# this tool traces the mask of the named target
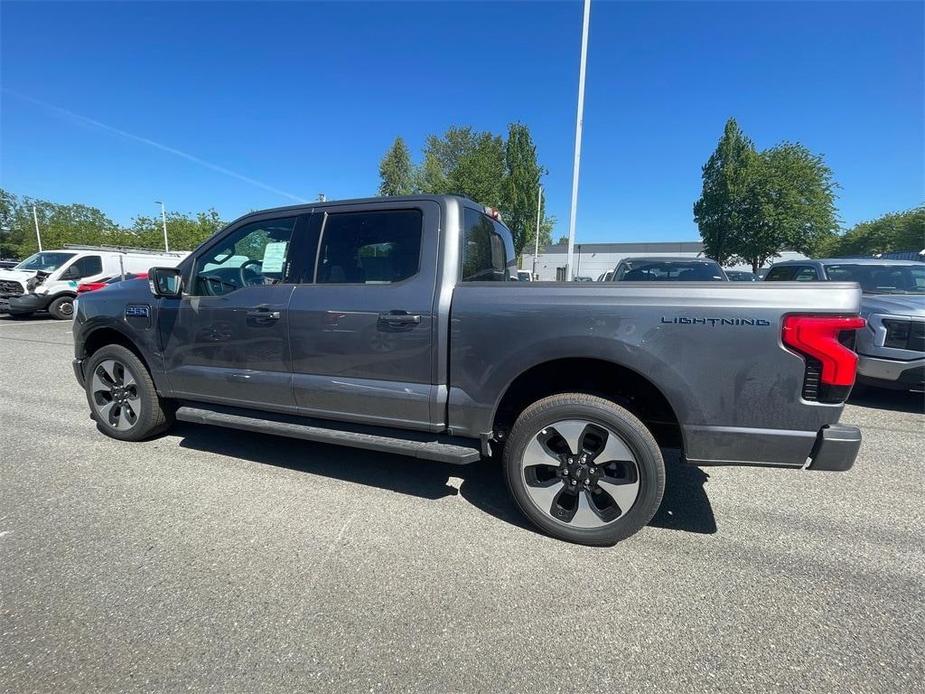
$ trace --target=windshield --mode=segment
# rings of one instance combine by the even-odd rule
[[[53,272],[74,256],[74,253],[56,252],[40,252],[31,256],[15,266],[14,270]]]
[[[727,281],[722,271],[718,264],[701,262],[665,261],[628,261],[623,264],[625,269],[620,281]]]
[[[876,294],[900,294],[925,293],[925,264],[915,264],[905,265],[843,264],[834,264],[826,265],[826,271],[829,281],[848,281],[860,283],[863,293]]]

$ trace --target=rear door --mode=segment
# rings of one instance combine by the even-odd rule
[[[291,387],[288,304],[295,285],[291,281],[291,247],[297,243],[304,217],[276,215],[250,219],[228,230],[193,257],[184,277],[184,293],[180,299],[160,299],[158,307],[158,329],[166,368],[173,393],[178,397],[271,409],[295,410]]]
[[[313,215],[312,226],[321,237],[310,263],[306,261],[301,283],[296,287],[289,306],[294,398],[300,413],[330,419],[422,429],[432,428],[444,418],[437,407],[433,357],[434,315],[440,209],[436,202],[418,201],[329,207]]]

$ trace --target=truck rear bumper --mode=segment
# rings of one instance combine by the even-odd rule
[[[689,426],[683,427],[685,446],[685,458],[688,463],[699,466],[720,465],[732,465],[801,468],[816,470],[847,470],[851,468],[856,458],[861,443],[861,432],[856,426],[829,425],[816,432],[805,431],[735,427]]]

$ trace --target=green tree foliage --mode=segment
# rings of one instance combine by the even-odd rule
[[[839,236],[834,236],[824,241],[817,249],[818,256],[844,256],[873,255],[890,251],[921,250],[925,247],[925,205],[905,211],[886,214],[876,219],[859,223]]]
[[[379,168],[381,182],[378,191],[380,196],[399,196],[411,194],[414,190],[414,174],[409,150],[402,137],[397,137],[388,151],[381,161]]]
[[[520,254],[526,245],[533,243],[536,232],[536,202],[542,169],[536,159],[536,149],[526,125],[514,123],[509,126],[507,139],[488,132],[478,132],[469,127],[450,127],[442,136],[430,135],[426,138],[421,165],[412,168],[411,187],[413,192],[432,194],[459,194],[500,210],[505,222],[512,230],[516,252]],[[541,210],[540,243],[545,246],[549,243],[556,220]],[[396,178],[388,174],[382,167],[395,151],[394,143],[380,165],[380,193],[392,189],[389,183]]]
[[[160,216],[138,216],[129,229],[122,228],[98,209],[80,204],[62,204],[26,197],[20,198],[8,191],[0,190],[0,256],[24,258],[38,250],[32,208],[36,207],[43,248],[61,248],[67,244],[116,246],[158,249],[163,249],[163,231]],[[191,250],[224,225],[217,212],[212,209],[192,215],[175,212],[167,215],[168,238],[171,250]]]
[[[694,205],[694,218],[699,227],[707,255],[725,266],[735,254],[734,232],[745,224],[748,176],[757,156],[752,142],[743,134],[734,118],[730,118],[725,125],[724,134],[703,168],[703,188],[701,197]]]
[[[694,205],[694,217],[698,224],[708,255],[725,264],[734,259],[749,263],[755,271],[786,248],[812,254],[832,237],[837,226],[834,198],[836,185],[832,173],[822,158],[799,144],[786,142],[761,152],[756,152],[751,142],[739,129],[734,119],[729,119],[720,142],[703,169],[703,189],[701,197]]]

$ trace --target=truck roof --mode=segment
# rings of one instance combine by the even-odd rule
[[[288,206],[284,206],[252,211],[238,218],[243,219],[253,215],[282,212],[300,212],[329,207],[358,204],[431,201],[441,203],[451,200],[457,201],[464,206],[484,212],[485,207],[466,197],[452,194],[440,195],[419,194],[417,195],[386,197],[381,196],[373,197],[307,202]]]

